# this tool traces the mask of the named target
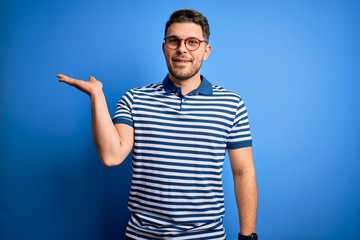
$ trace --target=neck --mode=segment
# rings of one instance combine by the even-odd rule
[[[184,80],[180,80],[175,78],[170,74],[168,74],[169,79],[178,87],[180,87],[183,95],[187,95],[190,92],[197,88],[201,85],[201,79],[200,74],[196,74],[196,75],[188,79]]]

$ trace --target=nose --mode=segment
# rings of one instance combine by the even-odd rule
[[[187,49],[185,44],[185,40],[180,40],[179,47],[177,48],[178,52],[187,52]]]

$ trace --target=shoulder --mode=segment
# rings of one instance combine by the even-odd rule
[[[220,98],[232,100],[237,101],[242,101],[242,100],[241,96],[237,93],[231,90],[229,90],[219,85],[213,84],[212,87],[213,91],[213,95],[216,97],[220,97]]]
[[[135,91],[150,91],[159,90],[163,89],[163,83],[161,82],[157,82],[159,83],[153,83],[145,85],[140,87],[133,88],[130,90]]]
[[[142,94],[147,93],[158,92],[162,92],[164,88],[163,87],[163,83],[161,82],[157,83],[153,83],[140,87],[133,88],[128,91],[131,95]]]

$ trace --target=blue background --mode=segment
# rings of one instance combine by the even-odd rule
[[[107,168],[101,165],[92,141],[89,100],[86,95],[57,81],[55,75],[59,72],[84,80],[93,75],[102,81],[111,114],[118,100],[127,89],[162,80],[167,71],[161,49],[165,21],[173,11],[180,8],[194,8],[205,14],[210,22],[213,53],[203,67],[202,73],[212,82],[238,92],[245,100],[250,114],[259,189],[258,233],[264,240],[281,239],[360,239],[360,47],[360,2],[355,0],[307,0],[299,1],[277,0],[207,1],[203,0],[163,1],[97,1],[1,0],[0,16],[1,31],[0,102],[1,106],[0,219],[0,240],[122,239],[129,213],[126,207],[129,188],[131,167],[129,158],[122,166]],[[224,173],[227,214],[224,219],[229,240],[236,239],[238,227],[231,172],[227,158]]]

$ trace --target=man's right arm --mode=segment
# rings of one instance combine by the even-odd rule
[[[101,160],[105,166],[115,166],[121,164],[129,154],[133,146],[134,140],[134,133],[133,128],[125,124],[113,124],[111,117],[109,113],[106,101],[105,96],[102,90],[102,83],[91,76],[88,81],[77,80],[61,74],[56,75],[58,76],[60,82],[64,82],[82,91],[90,96],[92,119],[92,130],[94,142]]]

